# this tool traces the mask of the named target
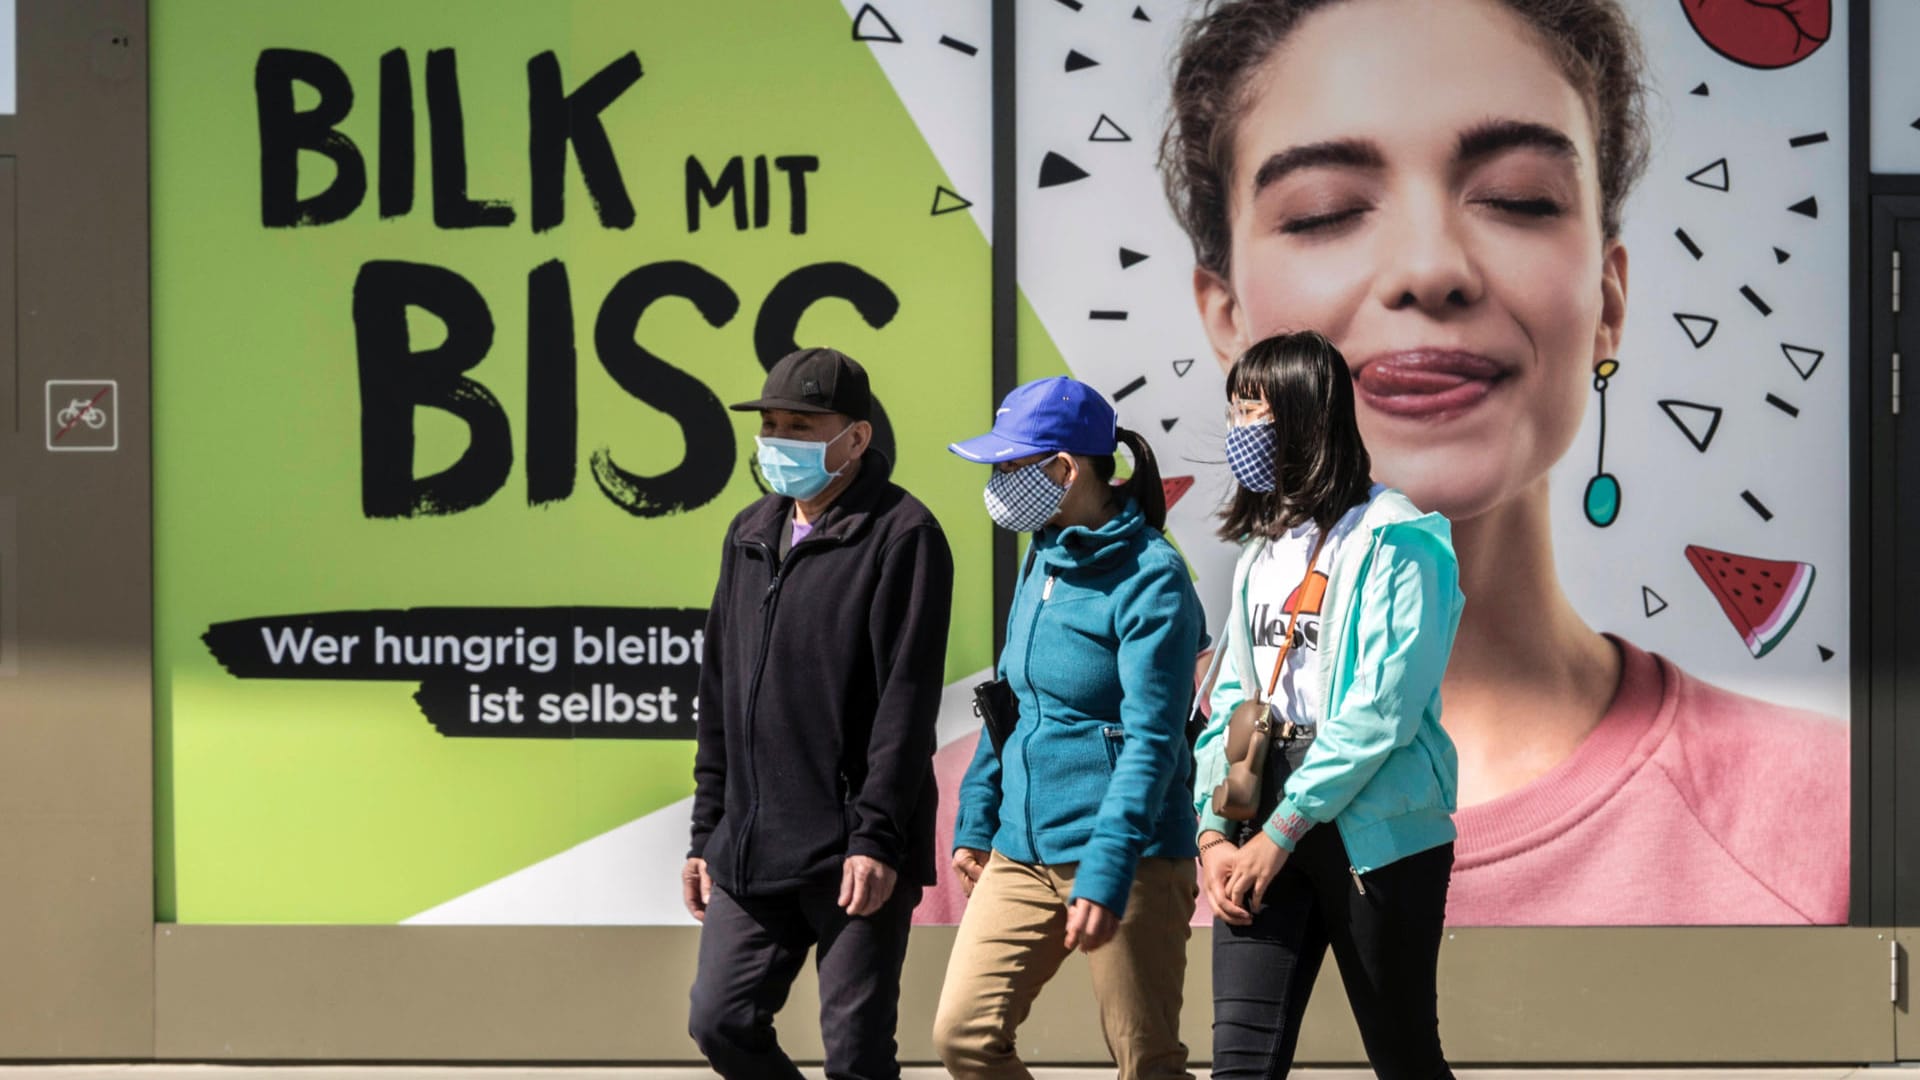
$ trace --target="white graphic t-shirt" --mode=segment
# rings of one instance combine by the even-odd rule
[[[1352,507],[1336,523],[1315,562],[1312,578],[1303,582],[1319,531],[1313,522],[1304,523],[1268,545],[1248,570],[1246,602],[1251,631],[1255,671],[1240,680],[1249,691],[1265,690],[1296,603],[1300,606],[1292,645],[1273,696],[1282,716],[1301,724],[1317,724],[1324,718],[1325,692],[1321,677],[1320,640],[1322,605],[1327,592],[1328,574],[1358,530],[1367,502]],[[1377,484],[1369,491],[1369,502],[1385,488]]]

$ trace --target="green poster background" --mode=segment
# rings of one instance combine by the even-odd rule
[[[958,563],[949,679],[990,663],[989,525],[977,501],[982,476],[941,449],[990,418],[989,250],[969,213],[929,214],[936,186],[950,183],[839,4],[826,0],[761,0],[708,4],[471,0],[455,8],[353,0],[299,6],[236,0],[156,0],[153,6],[152,151],[158,918],[163,921],[386,923],[406,918],[688,795],[690,741],[445,739],[418,712],[411,683],[241,682],[218,667],[199,638],[212,622],[301,612],[422,606],[705,606],[726,521],[757,494],[748,471],[755,417],[730,413],[740,453],[728,488],[705,507],[664,518],[633,518],[600,494],[585,459],[603,446],[635,473],[662,473],[683,456],[679,424],[623,392],[598,363],[591,332],[602,297],[628,271],[657,260],[689,260],[723,279],[740,297],[740,312],[716,330],[682,299],[654,304],[635,337],[726,402],[754,396],[762,376],[751,338],[758,307],[776,281],[808,263],[849,261],[885,282],[901,301],[896,318],[876,331],[842,301],[818,303],[799,326],[802,344],[836,344],[868,365],[901,444],[896,479],[928,503],[946,526]],[[496,326],[492,351],[469,375],[497,396],[513,428],[515,465],[507,484],[481,507],[449,516],[372,521],[361,514],[358,380],[350,294],[359,265],[375,258],[432,263],[463,275],[485,296]],[[319,227],[262,227],[254,63],[268,47],[321,52],[348,73],[357,99],[341,129],[368,159],[369,197],[346,221]],[[529,197],[527,60],[553,49],[569,91],[631,49],[646,74],[602,115],[638,216],[630,230],[603,228],[570,154],[564,225],[535,235]],[[575,490],[565,502],[530,508],[525,491],[526,275],[548,259],[564,260],[572,282],[580,428]],[[519,216],[512,228],[447,231],[434,227],[424,77],[428,50],[457,49],[471,195],[510,202]],[[725,207],[686,230],[684,168],[690,153],[715,173],[732,156],[816,155],[805,236],[789,234],[786,179],[775,171],[770,227],[737,232]],[[412,70],[417,170],[413,213],[386,221],[377,216],[379,57],[405,48]],[[466,445],[465,427],[448,414],[417,409],[416,476],[446,467]],[[302,155],[302,194],[325,187],[333,168],[319,155]],[[429,317],[413,320],[416,349],[443,333]]]

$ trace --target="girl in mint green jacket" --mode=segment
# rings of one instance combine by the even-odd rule
[[[1435,975],[1452,860],[1457,762],[1440,720],[1440,687],[1463,603],[1448,522],[1370,480],[1370,462],[1354,418],[1353,387],[1346,361],[1321,334],[1306,332],[1273,337],[1248,348],[1227,376],[1232,427],[1226,449],[1238,487],[1224,513],[1223,536],[1243,541],[1208,726],[1195,745],[1195,796],[1204,887],[1215,912],[1213,977],[1215,1001],[1213,1077],[1276,1076],[1289,1069],[1310,990],[1328,947],[1334,953],[1372,1065],[1382,1078],[1451,1076],[1438,1039]],[[1297,743],[1270,745],[1260,801],[1250,821],[1232,821],[1215,813],[1215,791],[1228,773],[1226,725],[1237,704],[1265,699],[1276,733],[1291,724]]]

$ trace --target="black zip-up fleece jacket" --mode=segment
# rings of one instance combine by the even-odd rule
[[[817,519],[810,535],[780,559],[782,533],[790,528],[791,499],[769,494],[736,515],[727,533],[718,582],[706,626],[699,694],[691,857],[704,858],[714,882],[734,895],[767,895],[838,880],[846,855],[868,855],[896,869],[903,883],[933,884],[936,793],[932,767],[951,606],[953,559],[939,524],[925,506],[891,481],[885,458],[870,452],[851,486]]]

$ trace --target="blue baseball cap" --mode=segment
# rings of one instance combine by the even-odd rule
[[[975,462],[993,463],[1041,453],[1062,452],[1087,456],[1113,455],[1117,446],[1117,416],[1111,405],[1093,388],[1071,378],[1060,376],[1029,382],[1012,390],[1000,404],[991,433],[948,445],[951,452]]]

